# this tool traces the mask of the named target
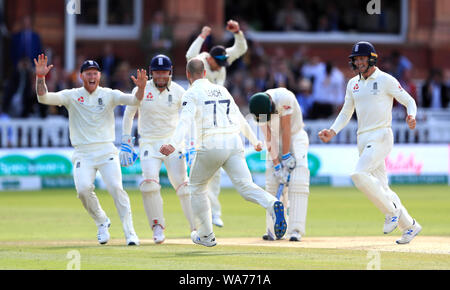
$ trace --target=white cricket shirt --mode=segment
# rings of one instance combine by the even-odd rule
[[[83,87],[79,88],[63,90],[55,93],[48,93],[42,96],[38,96],[38,102],[49,105],[65,106],[68,110],[70,139],[73,146],[85,145],[97,143],[115,142],[115,127],[114,108],[119,105],[137,105],[140,101],[132,94],[125,94],[118,90],[114,90],[107,88],[99,87],[91,94]]]
[[[221,67],[218,71],[213,71],[206,60],[209,55],[208,51],[200,53],[201,48],[205,39],[200,36],[198,36],[194,42],[190,46],[186,54],[187,61],[195,57],[201,59],[204,63],[205,68],[206,72],[206,78],[211,82],[215,84],[224,85],[226,78],[226,67]],[[237,33],[233,33],[235,41],[233,46],[225,49],[228,57],[227,61],[230,66],[234,61],[240,57],[246,52],[248,48],[246,40],[241,30]]]
[[[266,94],[270,95],[275,105],[275,108],[280,117],[288,115],[291,115],[291,134],[292,136],[298,133],[302,130],[304,126],[302,114],[300,106],[295,96],[292,92],[285,88],[276,88],[272,89],[266,90]],[[277,128],[271,128],[271,130],[275,130]]]
[[[183,87],[172,81],[170,83],[169,88],[161,92],[157,88],[152,80],[148,80],[145,90],[144,98],[138,106],[127,106],[125,110],[123,121],[123,135],[131,135],[133,120],[136,112],[139,111],[138,116],[138,132],[140,136],[140,142],[150,142],[155,140],[167,138],[172,136],[177,124],[181,107],[181,100],[185,91]],[[134,88],[133,93],[137,91],[137,88]]]
[[[198,149],[202,145],[202,141],[208,137],[223,134],[239,134],[241,131],[248,140],[254,145],[258,143],[257,139],[246,120],[240,111],[233,98],[225,87],[214,84],[205,78],[194,81],[181,100],[183,106],[178,124],[170,143],[175,147],[179,149],[183,141],[186,133],[191,127],[191,123],[195,121],[196,135],[195,143]]]
[[[358,75],[349,80],[347,86],[345,99],[343,107],[330,129],[334,130],[336,134],[345,127],[350,120],[355,110],[357,115],[358,129],[357,134],[359,134],[381,128],[390,128],[392,121],[392,109],[394,97],[400,104],[406,107],[408,115],[416,116],[417,108],[415,101],[401,86],[399,82],[392,76],[380,70],[376,67],[375,71],[366,80]]]

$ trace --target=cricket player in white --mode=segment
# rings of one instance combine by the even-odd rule
[[[188,180],[185,160],[183,155],[174,154],[169,156],[162,155],[159,151],[161,145],[168,143],[175,130],[182,105],[181,100],[185,90],[179,85],[171,80],[172,70],[172,62],[166,55],[157,55],[151,60],[150,71],[152,79],[147,82],[143,101],[137,106],[127,106],[124,113],[122,142],[125,143],[120,152],[121,166],[128,166],[135,162],[132,158],[133,150],[127,150],[133,146],[131,134],[134,116],[138,110],[138,128],[141,165],[144,179],[140,185],[144,206],[153,235],[154,242],[158,244],[163,242],[165,238],[163,231],[166,227],[163,213],[163,200],[160,192],[159,175],[162,163],[166,166],[169,179],[180,200],[183,211],[190,225],[192,231],[194,227],[189,192],[187,186]],[[139,89],[135,87],[134,92]]]
[[[286,230],[283,204],[274,197],[253,183],[251,174],[245,161],[243,144],[239,134],[242,130],[258,152],[262,149],[262,143],[259,142],[226,88],[212,83],[205,78],[205,71],[203,62],[199,59],[191,59],[187,65],[187,77],[191,85],[183,97],[183,107],[178,124],[171,142],[161,147],[160,152],[166,155],[170,155],[182,144],[185,134],[191,123],[195,122],[197,131],[195,144],[197,153],[193,162],[189,178],[189,184],[192,208],[197,230],[191,233],[191,237],[194,243],[213,247],[216,243],[212,227],[212,220],[210,203],[207,193],[207,185],[217,170],[224,168],[237,190],[246,200],[256,203],[270,211],[274,220],[274,232],[277,237],[283,236]]]
[[[211,33],[211,29],[208,25],[203,27],[201,33],[191,45],[186,54],[187,62],[194,57],[203,60],[206,72],[206,77],[210,82],[224,86],[226,78],[226,66],[230,65],[247,51],[248,47],[244,34],[240,29],[239,23],[233,20],[228,20],[226,29],[234,34],[234,46],[227,48],[219,45],[214,47],[208,52],[204,52],[200,53],[201,48],[206,38]],[[220,227],[224,226],[221,216],[221,206],[218,198],[220,191],[220,169],[214,175],[208,187],[209,187],[208,196],[210,197],[213,219],[213,224]]]
[[[350,57],[350,63],[358,75],[349,80],[343,107],[330,129],[325,129],[319,132],[320,139],[324,142],[328,142],[345,127],[356,109],[358,126],[357,137],[358,148],[360,157],[355,169],[351,176],[356,187],[367,195],[369,199],[385,216],[385,220],[383,232],[387,234],[391,232],[398,226],[403,233],[402,238],[396,241],[399,245],[409,243],[422,229],[419,223],[411,217],[401,202],[397,194],[390,189],[385,166],[385,160],[393,146],[393,135],[391,127],[392,119],[392,108],[394,99],[407,108],[407,115],[406,121],[410,129],[414,129],[416,125],[415,117],[417,109],[414,99],[404,90],[396,79],[375,66],[378,57],[372,44],[368,42],[358,42],[353,47]]]
[[[114,108],[119,105],[138,105],[144,95],[144,91],[147,78],[145,70],[137,70],[137,80],[134,76],[130,77],[139,88],[134,95],[130,94],[125,94],[119,91],[101,87],[99,85],[101,75],[99,65],[94,61],[88,60],[82,65],[80,77],[83,81],[84,87],[66,90],[53,93],[48,92],[44,78],[54,65],[47,66],[47,57],[41,54],[34,60],[36,68],[36,90],[39,103],[50,105],[64,106],[68,109],[69,119],[70,140],[75,149],[72,159],[74,181],[78,196],[86,210],[94,220],[98,228],[98,240],[100,244],[106,244],[110,238],[109,230],[110,220],[101,207],[94,190],[94,181],[98,170],[107,186],[108,191],[112,196],[122,223],[127,245],[139,245],[139,240],[134,230],[129,197],[123,188],[121,172],[117,149],[113,143],[115,139],[115,129]]]
[[[309,143],[308,135],[305,131],[301,109],[294,94],[285,88],[275,88],[253,95],[249,101],[250,112],[254,115],[265,137],[269,155],[266,164],[266,190],[275,196],[281,183],[288,187],[287,201],[282,195],[279,200],[284,200],[284,205],[289,211],[287,235],[290,241],[300,241],[305,232],[306,217],[309,193],[309,179],[310,175],[308,167],[307,154]],[[267,229],[267,234],[263,236],[263,240],[275,240],[272,230],[272,220],[268,214],[266,219]]]

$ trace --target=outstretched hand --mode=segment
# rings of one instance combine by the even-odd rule
[[[147,73],[145,69],[144,69],[139,70],[138,68],[137,73],[137,78],[135,78],[132,74],[131,78],[136,86],[141,89],[145,89],[148,79]]]
[[[38,54],[38,59],[37,61],[35,57],[34,59],[35,67],[35,72],[38,77],[43,77],[47,75],[49,71],[53,68],[53,65],[51,65],[47,66],[48,61],[48,57],[46,55],[42,54],[40,54],[39,56]]]

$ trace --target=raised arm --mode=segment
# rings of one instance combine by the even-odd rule
[[[209,36],[211,32],[211,28],[208,26],[204,26],[202,29],[201,33],[199,35],[194,41],[189,48],[186,54],[186,57],[187,61],[199,55],[204,41]]]
[[[234,37],[234,43],[232,47],[226,49],[227,54],[229,55],[228,60],[227,60],[229,64],[232,64],[233,62],[244,54],[245,54],[248,48],[247,42],[243,33],[240,29],[238,22],[237,22],[233,20],[229,20],[227,23],[227,30],[233,33]]]
[[[38,102],[43,104],[50,105],[63,105],[63,100],[61,95],[57,93],[49,93],[45,81],[45,77],[53,67],[53,65],[47,66],[48,58],[44,54],[40,54],[37,59],[38,60],[34,59],[35,66],[36,80],[36,90]]]

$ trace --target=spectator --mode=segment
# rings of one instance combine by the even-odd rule
[[[141,45],[146,57],[146,61],[145,63],[149,64],[151,60],[155,55],[160,54],[164,54],[168,56],[168,57],[172,57],[172,48],[174,44],[173,40],[173,36],[172,27],[166,23],[165,14],[161,11],[156,11],[152,18],[152,22],[147,25],[143,30],[140,41]]]
[[[26,118],[33,114],[34,105],[36,102],[36,98],[32,86],[32,79],[33,71],[31,63],[28,57],[24,57],[17,63],[17,68],[10,79],[8,80],[5,91],[5,98],[3,102],[3,112],[7,113],[10,117],[17,118]]]
[[[269,85],[269,74],[268,69],[265,63],[261,62],[254,70],[253,74],[254,82],[255,87],[257,91],[264,91],[270,88]]]
[[[412,68],[412,64],[407,57],[401,54],[398,50],[394,50],[391,55],[391,56],[393,67],[392,75],[397,79],[400,81],[402,80],[404,70],[411,70]]]
[[[113,76],[117,65],[119,62],[119,60],[115,54],[111,43],[107,43],[104,47],[103,54],[100,59],[100,65],[102,69],[102,76],[104,75],[108,80]]]
[[[306,31],[310,29],[309,21],[303,12],[295,6],[295,2],[291,0],[286,0],[285,3],[284,8],[279,11],[276,16],[276,21],[275,25],[278,30],[287,31]]]
[[[118,66],[111,80],[111,88],[120,90],[121,91],[125,93],[131,93],[134,87],[134,85],[130,77],[132,73],[131,68],[129,63],[125,61],[122,61]],[[115,110],[115,115],[118,116],[123,116],[124,111],[126,106],[117,106]]]
[[[417,94],[417,87],[412,79],[411,74],[411,70],[404,70],[401,79],[399,80],[400,84],[411,96],[415,101],[417,105],[419,102]],[[401,106],[394,98],[394,107],[399,107],[403,108],[402,104]]]
[[[11,60],[12,58],[14,68],[16,68],[21,60],[25,57],[29,59],[30,62],[33,66],[33,59],[37,57],[42,51],[40,35],[32,30],[31,16],[25,16],[22,20],[22,26],[20,31],[12,35],[11,44]]]
[[[315,119],[322,118],[328,118],[335,114],[339,105],[344,102],[345,90],[344,77],[340,70],[333,66],[332,62],[327,62],[325,66],[325,70],[316,74],[316,76],[313,88],[313,100],[314,98],[313,106],[311,110],[311,118]]]
[[[301,108],[303,117],[304,119],[308,119],[310,116],[310,112],[313,104],[312,89],[312,85],[310,80],[306,78],[300,78],[298,81],[298,93],[296,94],[296,98]]]
[[[422,99],[422,107],[427,108],[447,108],[449,104],[448,88],[445,84],[443,79],[443,75],[441,69],[432,69],[430,72],[428,77],[425,83],[422,87],[421,91]]]

